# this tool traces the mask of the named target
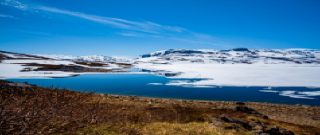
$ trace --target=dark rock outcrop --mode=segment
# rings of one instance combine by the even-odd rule
[[[236,102],[236,105],[245,105],[245,103],[241,102]]]
[[[237,111],[241,112],[254,116],[259,117],[264,119],[268,119],[268,116],[262,114],[258,112],[253,109],[249,108],[245,106],[237,106],[237,107],[233,109],[233,111]]]
[[[243,124],[246,122],[232,118],[226,115],[223,115],[219,118],[223,121],[229,123],[236,123]]]
[[[218,129],[231,130],[235,130],[242,129],[248,131],[250,131],[252,135],[293,135],[295,134],[291,131],[284,128],[278,126],[272,125],[258,121],[253,119],[249,121],[245,121],[227,116],[228,115],[223,114],[220,118],[217,118],[211,117],[212,123],[210,123],[214,126],[220,128]]]

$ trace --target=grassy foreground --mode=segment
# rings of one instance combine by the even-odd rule
[[[72,134],[78,135],[76,134],[105,134],[109,135],[128,134],[133,134],[154,135],[181,135],[179,134],[186,135],[231,135],[236,134],[247,135],[251,135],[248,133],[249,132],[232,130],[226,131],[218,129],[213,126],[209,125],[209,123],[207,122],[200,122],[180,123],[156,122],[152,122],[154,123],[140,123],[136,124],[130,123],[121,123],[123,124],[117,126],[113,125],[104,124],[100,124],[93,126],[88,127],[78,131]]]
[[[210,124],[212,122],[210,117],[218,117],[224,114],[237,119],[246,120],[251,120],[253,119],[262,121],[267,124],[277,125],[293,131],[296,135],[315,135],[320,133],[320,128],[318,127],[288,123],[269,119],[258,118],[241,112],[236,112],[226,109],[199,108],[193,107],[185,107],[178,104],[155,105],[147,102],[131,102],[128,100],[121,101],[116,98],[107,98],[101,94],[71,91],[63,89],[50,88],[46,88],[30,85],[16,85],[10,82],[0,80],[0,134],[93,134],[127,134],[134,135],[165,134],[170,135],[178,134],[211,135],[251,134],[246,129],[229,130],[222,130]],[[134,96],[130,96],[129,99],[134,99]]]

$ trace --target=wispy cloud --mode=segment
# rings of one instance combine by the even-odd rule
[[[186,29],[180,27],[166,26],[162,25],[152,22],[147,21],[145,22],[130,21],[128,20],[117,18],[113,18],[94,15],[93,15],[77,12],[55,8],[43,6],[32,6],[24,4],[16,0],[4,0],[6,1],[0,3],[3,5],[10,6],[21,10],[25,10],[37,12],[38,10],[41,11],[45,11],[55,13],[63,14],[81,18],[91,21],[110,25],[119,28],[131,30],[144,32],[149,33],[154,33],[173,32],[182,32]]]
[[[129,37],[152,37],[159,38],[163,38],[163,36],[160,36],[163,34],[155,33],[157,34],[149,33],[144,33],[132,31],[128,31],[126,32],[117,32],[116,34]]]
[[[7,18],[16,19],[20,19],[18,18],[17,18],[11,15],[0,14],[0,17]]]
[[[123,36],[136,37],[140,37],[141,35],[134,33],[116,33]]]
[[[170,39],[186,42],[198,44],[202,44],[213,45],[219,45],[213,42],[217,39],[215,37],[205,34],[197,33],[180,27],[161,25],[153,22],[147,21],[140,22],[136,21],[132,21],[118,18],[114,18],[101,16],[87,14],[83,13],[60,9],[51,7],[30,5],[24,4],[16,0],[6,0],[0,4],[4,5],[9,6],[25,11],[38,12],[42,11],[47,12],[67,15],[84,19],[90,21],[108,25],[117,28],[129,31],[127,32],[116,33],[123,36],[140,37],[164,37]]]
[[[154,33],[173,32],[182,32],[185,30],[184,28],[168,26],[164,26],[156,23],[150,22],[139,22],[126,20],[118,18],[103,17],[101,16],[91,15],[78,12],[76,12],[65,10],[54,8],[41,6],[39,7],[35,7],[36,9],[50,12],[63,14],[77,17],[82,18],[87,20],[105,24],[111,25],[119,28],[131,30],[144,32],[149,33]]]
[[[3,5],[9,6],[22,10],[26,10],[30,7],[28,5],[24,4],[21,3],[21,2],[14,0],[5,0],[5,1],[0,3]]]

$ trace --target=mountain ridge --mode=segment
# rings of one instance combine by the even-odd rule
[[[1,51],[0,52],[1,59],[51,59],[67,61],[85,61],[108,62],[132,62],[136,64],[141,63],[147,63],[164,64],[182,62],[199,63],[234,64],[275,64],[320,64],[320,50],[316,49],[257,49],[237,48],[232,49],[224,50],[197,49],[172,49],[157,51],[148,54],[140,55],[140,57],[135,59],[131,59],[123,57],[110,56],[100,55],[78,56],[64,55],[54,55],[38,54],[32,55],[20,53],[15,53],[11,52]]]
[[[131,60],[131,59],[123,57],[112,56],[98,55],[79,56],[62,55],[50,55],[38,54],[38,56],[41,56],[50,58],[59,60],[70,61],[93,61],[100,62],[98,61],[103,62],[130,62]]]
[[[316,49],[257,49],[237,48],[226,50],[187,49],[173,49],[158,51],[151,53],[142,55],[137,59],[134,60],[135,64],[143,62],[152,63],[173,63],[187,61],[193,63],[209,63],[232,64],[237,64],[241,63],[248,64],[258,64],[256,63],[265,64],[320,64],[320,50]]]

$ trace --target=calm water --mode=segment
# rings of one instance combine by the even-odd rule
[[[302,104],[316,106],[320,106],[319,97],[320,88],[292,87],[274,87],[270,88],[264,87],[218,87],[201,88],[177,86],[159,85],[149,85],[149,83],[160,83],[165,84],[171,81],[176,81],[179,79],[171,79],[164,77],[147,74],[85,74],[80,76],[65,78],[41,79],[8,79],[9,81],[22,82],[27,82],[31,84],[35,84],[40,86],[49,87],[53,85],[55,87],[66,88],[78,91],[93,91],[100,93],[123,95],[133,95],[147,97],[168,98],[181,99],[204,100],[236,101],[264,102],[288,104]],[[202,79],[189,79],[187,81],[199,81]]]

